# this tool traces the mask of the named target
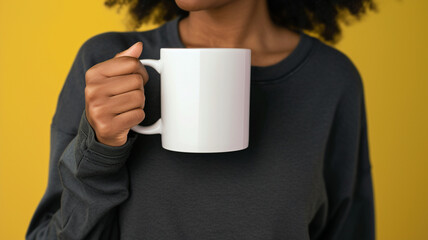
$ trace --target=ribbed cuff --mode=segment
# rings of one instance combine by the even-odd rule
[[[126,161],[132,149],[133,144],[137,138],[138,134],[132,131],[129,132],[127,141],[124,145],[120,146],[109,146],[99,142],[96,138],[95,132],[86,117],[86,112],[84,109],[81,119],[79,127],[78,141],[77,145],[80,149],[86,156],[86,158],[96,160],[97,162],[101,161],[106,164],[116,164],[122,161]]]

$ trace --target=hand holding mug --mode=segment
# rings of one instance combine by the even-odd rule
[[[85,77],[86,81],[85,98],[86,117],[94,130],[98,141],[106,145],[113,146],[120,146],[126,143],[129,129],[145,119],[144,105],[145,101],[144,86],[148,80],[148,75],[145,68],[138,59],[142,51],[142,43],[138,42],[126,50],[119,53],[113,58],[97,64],[87,70]]]

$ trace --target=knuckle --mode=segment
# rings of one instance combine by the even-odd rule
[[[139,74],[134,74],[132,75],[133,77],[134,84],[137,88],[141,88],[143,83],[143,77]]]
[[[109,125],[104,123],[105,122],[98,122],[97,125],[97,132],[100,136],[105,138],[108,137],[109,137],[110,133],[110,129]]]
[[[85,89],[85,96],[87,101],[90,102],[94,99],[94,95],[95,95],[92,87],[88,86],[86,86]]]
[[[146,68],[143,64],[142,67],[144,74],[144,76],[148,81],[149,77],[149,76]]]
[[[140,65],[140,63],[139,59],[135,58],[130,58],[130,62],[129,60],[130,63],[129,63],[133,69],[137,69]]]
[[[99,88],[93,85],[90,85],[85,87],[85,97],[88,102],[91,103],[95,102],[98,97],[99,93]]]
[[[136,91],[135,92],[135,93],[133,97],[133,105],[136,106],[142,107],[145,101],[145,97],[142,91],[140,90]]]
[[[92,80],[94,76],[94,67],[93,67],[89,69],[85,72],[85,79],[86,83],[90,83]]]
[[[145,107],[145,101],[142,101],[140,105],[142,109],[143,108]]]
[[[137,91],[136,97],[139,103],[140,102],[144,102],[145,100],[145,96],[143,92],[139,90],[140,91]]]
[[[144,70],[144,77],[146,81],[147,83],[149,79],[149,75],[145,67]]]
[[[98,107],[94,107],[90,109],[91,113],[91,114],[93,118],[94,119],[98,122],[102,122],[103,117],[103,113],[102,108]]]
[[[143,119],[144,121],[145,115],[145,113],[143,109],[137,109],[139,110],[135,111],[134,118],[135,116],[135,120],[141,122]]]

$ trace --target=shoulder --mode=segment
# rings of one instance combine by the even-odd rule
[[[111,58],[115,56],[115,54],[124,50],[128,48],[135,43],[139,41],[143,42],[145,49],[150,46],[154,46],[158,45],[161,38],[160,37],[159,28],[147,31],[133,31],[123,32],[113,31],[100,33],[93,36],[87,39],[81,46],[78,53],[79,56],[84,59],[91,62],[93,64],[104,61]]]
[[[316,73],[325,84],[332,85],[339,87],[343,91],[350,92],[362,93],[363,87],[362,79],[359,71],[350,57],[343,52],[325,43],[314,37],[310,37],[314,44],[314,48],[310,58],[306,66]]]

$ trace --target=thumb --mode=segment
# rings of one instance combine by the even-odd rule
[[[127,49],[123,51],[116,54],[115,57],[127,56],[137,58],[139,58],[143,49],[143,43],[139,41]]]

